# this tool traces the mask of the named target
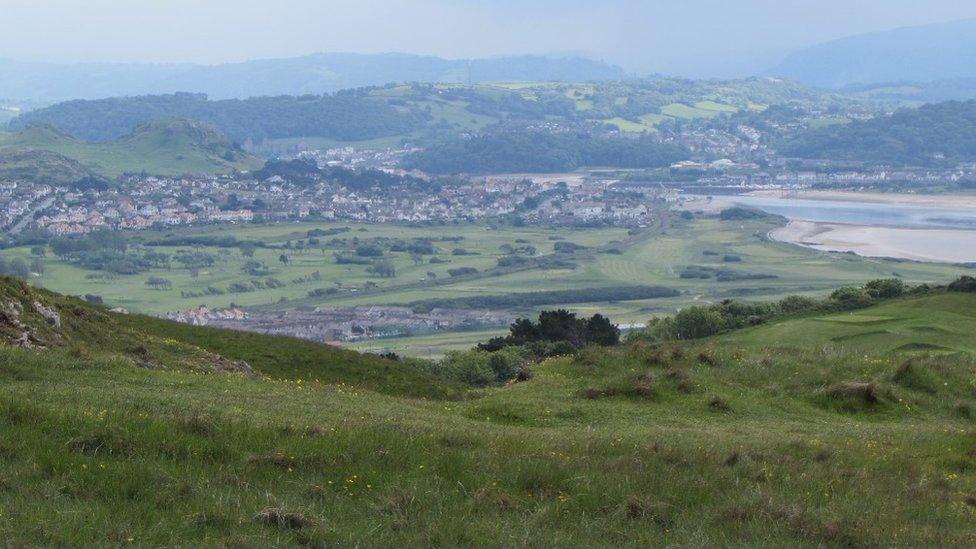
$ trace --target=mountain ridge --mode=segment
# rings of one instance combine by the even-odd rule
[[[779,64],[766,72],[770,75],[788,78],[811,85],[827,88],[840,88],[851,85],[865,85],[903,81],[927,82],[946,79],[976,77],[976,68],[971,61],[976,55],[976,18],[929,25],[906,27],[885,31],[855,35],[826,42],[792,53]]]
[[[346,89],[413,81],[457,83],[500,80],[517,81],[532,80],[575,81],[620,79],[626,75],[623,69],[607,63],[579,57],[550,57],[531,55],[452,60],[438,57],[396,53],[382,54],[317,53],[296,57],[253,60],[215,65],[177,64],[125,64],[91,63],[65,64],[22,62],[0,59],[0,97],[55,102],[76,99],[99,99],[109,97],[184,92],[205,93],[215,99],[241,99],[260,96],[322,94]]]

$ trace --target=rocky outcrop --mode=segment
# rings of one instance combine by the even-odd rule
[[[50,326],[56,329],[61,329],[61,318],[58,312],[51,308],[46,307],[38,301],[33,301],[33,309],[45,319]]]
[[[219,356],[214,368],[214,373],[223,374],[238,374],[248,376],[254,376],[255,374],[253,370],[246,361],[232,361]]]
[[[22,320],[24,309],[22,304],[14,299],[0,303],[0,333],[3,337],[0,341],[12,346],[33,349],[41,349],[46,348],[38,338],[33,328],[25,324]]]

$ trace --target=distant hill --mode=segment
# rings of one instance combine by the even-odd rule
[[[34,164],[33,170],[43,172],[47,165],[59,164],[59,169],[77,180],[91,173],[112,177],[128,172],[146,172],[158,175],[177,175],[187,173],[223,173],[260,167],[260,161],[231,145],[223,135],[204,123],[186,120],[170,119],[143,124],[137,127],[129,134],[111,142],[101,143],[88,143],[79,141],[51,126],[32,126],[0,138],[0,154],[23,163]],[[0,169],[11,169],[5,161],[0,157]]]
[[[255,140],[286,137],[319,136],[345,140],[362,140],[407,133],[421,127],[423,113],[397,107],[363,92],[344,92],[336,95],[263,97],[241,100],[208,100],[207,95],[186,93],[91,100],[74,100],[23,114],[10,124],[10,128],[16,130],[39,124],[52,125],[76,138],[88,141],[107,141],[124,136],[137,126],[157,119],[174,118],[201,120],[213,126],[234,141]]]
[[[882,32],[858,35],[828,42],[794,53],[768,72],[772,75],[789,78],[811,85],[828,88],[838,88],[855,84],[872,84],[909,81],[926,82],[943,79],[976,77],[976,18],[947,23],[903,28]]]
[[[89,100],[75,100],[24,113],[11,122],[10,129],[19,130],[37,124],[53,125],[81,141],[108,141],[125,135],[139,124],[167,117],[202,120],[214,126],[234,142],[259,144],[265,141],[313,138],[316,146],[326,147],[341,143],[372,141],[386,147],[404,140],[429,143],[446,134],[473,134],[500,125],[509,128],[532,126],[544,120],[583,129],[601,125],[629,133],[654,132],[658,124],[692,118],[710,118],[738,111],[761,110],[770,105],[791,104],[809,105],[824,109],[851,102],[845,98],[781,79],[763,78],[723,81],[699,81],[673,78],[657,77],[631,80],[575,83],[563,82],[393,85],[318,95],[261,97],[241,100],[210,100],[206,95],[184,93]]]
[[[252,61],[208,66],[187,64],[59,64],[0,61],[0,97],[54,102],[75,99],[93,99],[117,96],[186,92],[205,93],[216,99],[239,98],[273,95],[297,95],[330,93],[338,90],[398,82],[572,81],[620,79],[626,75],[622,69],[602,62],[577,57],[567,58],[535,56],[524,56],[466,60],[450,60],[434,57],[403,54],[368,55],[344,53],[320,53],[301,57]]]
[[[901,109],[888,116],[805,131],[779,148],[783,155],[807,158],[860,161],[898,165],[933,165],[945,161],[952,162],[976,160],[976,101],[928,104],[916,109],[907,108]]]

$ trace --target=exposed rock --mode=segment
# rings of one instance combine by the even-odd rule
[[[3,321],[16,328],[23,328],[23,325],[20,321],[20,317],[23,312],[23,307],[19,301],[11,300],[0,305],[0,316]]]
[[[54,309],[46,307],[38,301],[33,301],[33,309],[46,320],[48,324],[57,329],[61,329],[61,317]]]
[[[253,370],[246,361],[231,361],[221,357],[219,357],[214,366],[214,372],[222,374],[239,374],[247,376],[251,376],[255,375]]]
[[[10,345],[17,347],[28,349],[33,349],[40,350],[46,348],[33,334],[29,329],[23,332],[20,336],[10,341]]]

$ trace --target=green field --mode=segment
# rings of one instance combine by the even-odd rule
[[[49,252],[44,258],[45,274],[32,277],[31,283],[73,295],[93,294],[102,296],[109,305],[152,314],[195,307],[203,303],[215,308],[235,305],[285,309],[301,305],[355,305],[408,303],[425,299],[499,295],[513,293],[618,286],[662,286],[683,292],[679,297],[618,302],[565,303],[580,313],[606,312],[616,323],[635,324],[695,303],[711,303],[725,298],[772,299],[791,294],[822,294],[841,285],[897,276],[908,282],[949,281],[963,271],[955,266],[860,258],[850,254],[826,253],[767,240],[764,235],[774,226],[770,221],[725,222],[712,218],[700,218],[690,222],[681,221],[661,233],[650,227],[636,237],[628,237],[624,229],[553,229],[541,227],[491,227],[481,224],[435,227],[407,227],[380,224],[314,223],[204,227],[172,231],[131,233],[134,250],[143,242],[169,235],[233,236],[239,239],[261,241],[276,248],[256,248],[254,258],[272,270],[267,276],[253,277],[241,270],[246,259],[237,248],[195,247],[152,247],[173,257],[181,250],[209,252],[217,259],[213,267],[201,269],[196,277],[178,263],[139,274],[97,279],[85,278],[96,273],[64,262]],[[396,278],[380,278],[368,273],[366,265],[337,265],[332,254],[346,247],[309,248],[303,251],[279,249],[288,241],[299,242],[311,230],[347,227],[352,230],[336,236],[344,239],[433,238],[440,263],[415,263],[407,252],[387,253],[386,258],[396,265]],[[621,253],[595,253],[587,249],[571,259],[576,268],[532,269],[509,272],[494,269],[498,259],[506,255],[501,246],[534,246],[538,256],[552,255],[555,242],[571,242],[591,248],[614,248]],[[469,334],[430,335],[415,345],[408,340],[372,342],[373,346],[425,356],[477,340]],[[198,295],[210,286],[227,289],[231,284],[272,277],[284,283],[282,288],[200,297],[182,297],[182,291]],[[682,272],[689,267],[724,269],[741,274],[775,276],[769,279],[725,281],[681,278]],[[453,282],[447,270],[463,267],[479,268],[480,274]],[[173,283],[172,289],[154,290],[144,284],[150,276],[166,278]],[[31,256],[28,247],[0,252],[5,259]],[[310,299],[308,291],[337,287],[335,294]],[[462,237],[458,242],[436,242],[443,236]],[[452,255],[453,248],[463,248],[473,255]],[[286,266],[278,261],[283,252],[291,259]],[[724,256],[737,256],[739,262],[727,263]],[[526,308],[517,312],[530,314],[539,308]],[[320,280],[310,278],[317,270]]]
[[[454,386],[410,373],[409,366],[288,340],[222,332],[105,313],[70,300],[35,293],[3,279],[0,302],[19,301],[26,312],[21,317],[52,349],[29,352],[0,345],[0,539],[10,546],[434,546],[439,547],[648,546],[973,546],[976,470],[973,466],[976,369],[972,331],[976,297],[944,293],[892,302],[855,313],[869,323],[891,317],[901,324],[930,326],[903,343],[943,345],[943,331],[964,330],[950,341],[960,352],[927,356],[879,347],[828,345],[836,315],[815,315],[701,341],[650,348],[638,344],[583,351],[541,362],[528,382],[470,390],[460,399]],[[223,354],[247,362],[259,373],[253,377],[213,373]],[[61,312],[63,327],[55,330],[29,310],[34,299]],[[450,398],[416,398],[426,387]]]

